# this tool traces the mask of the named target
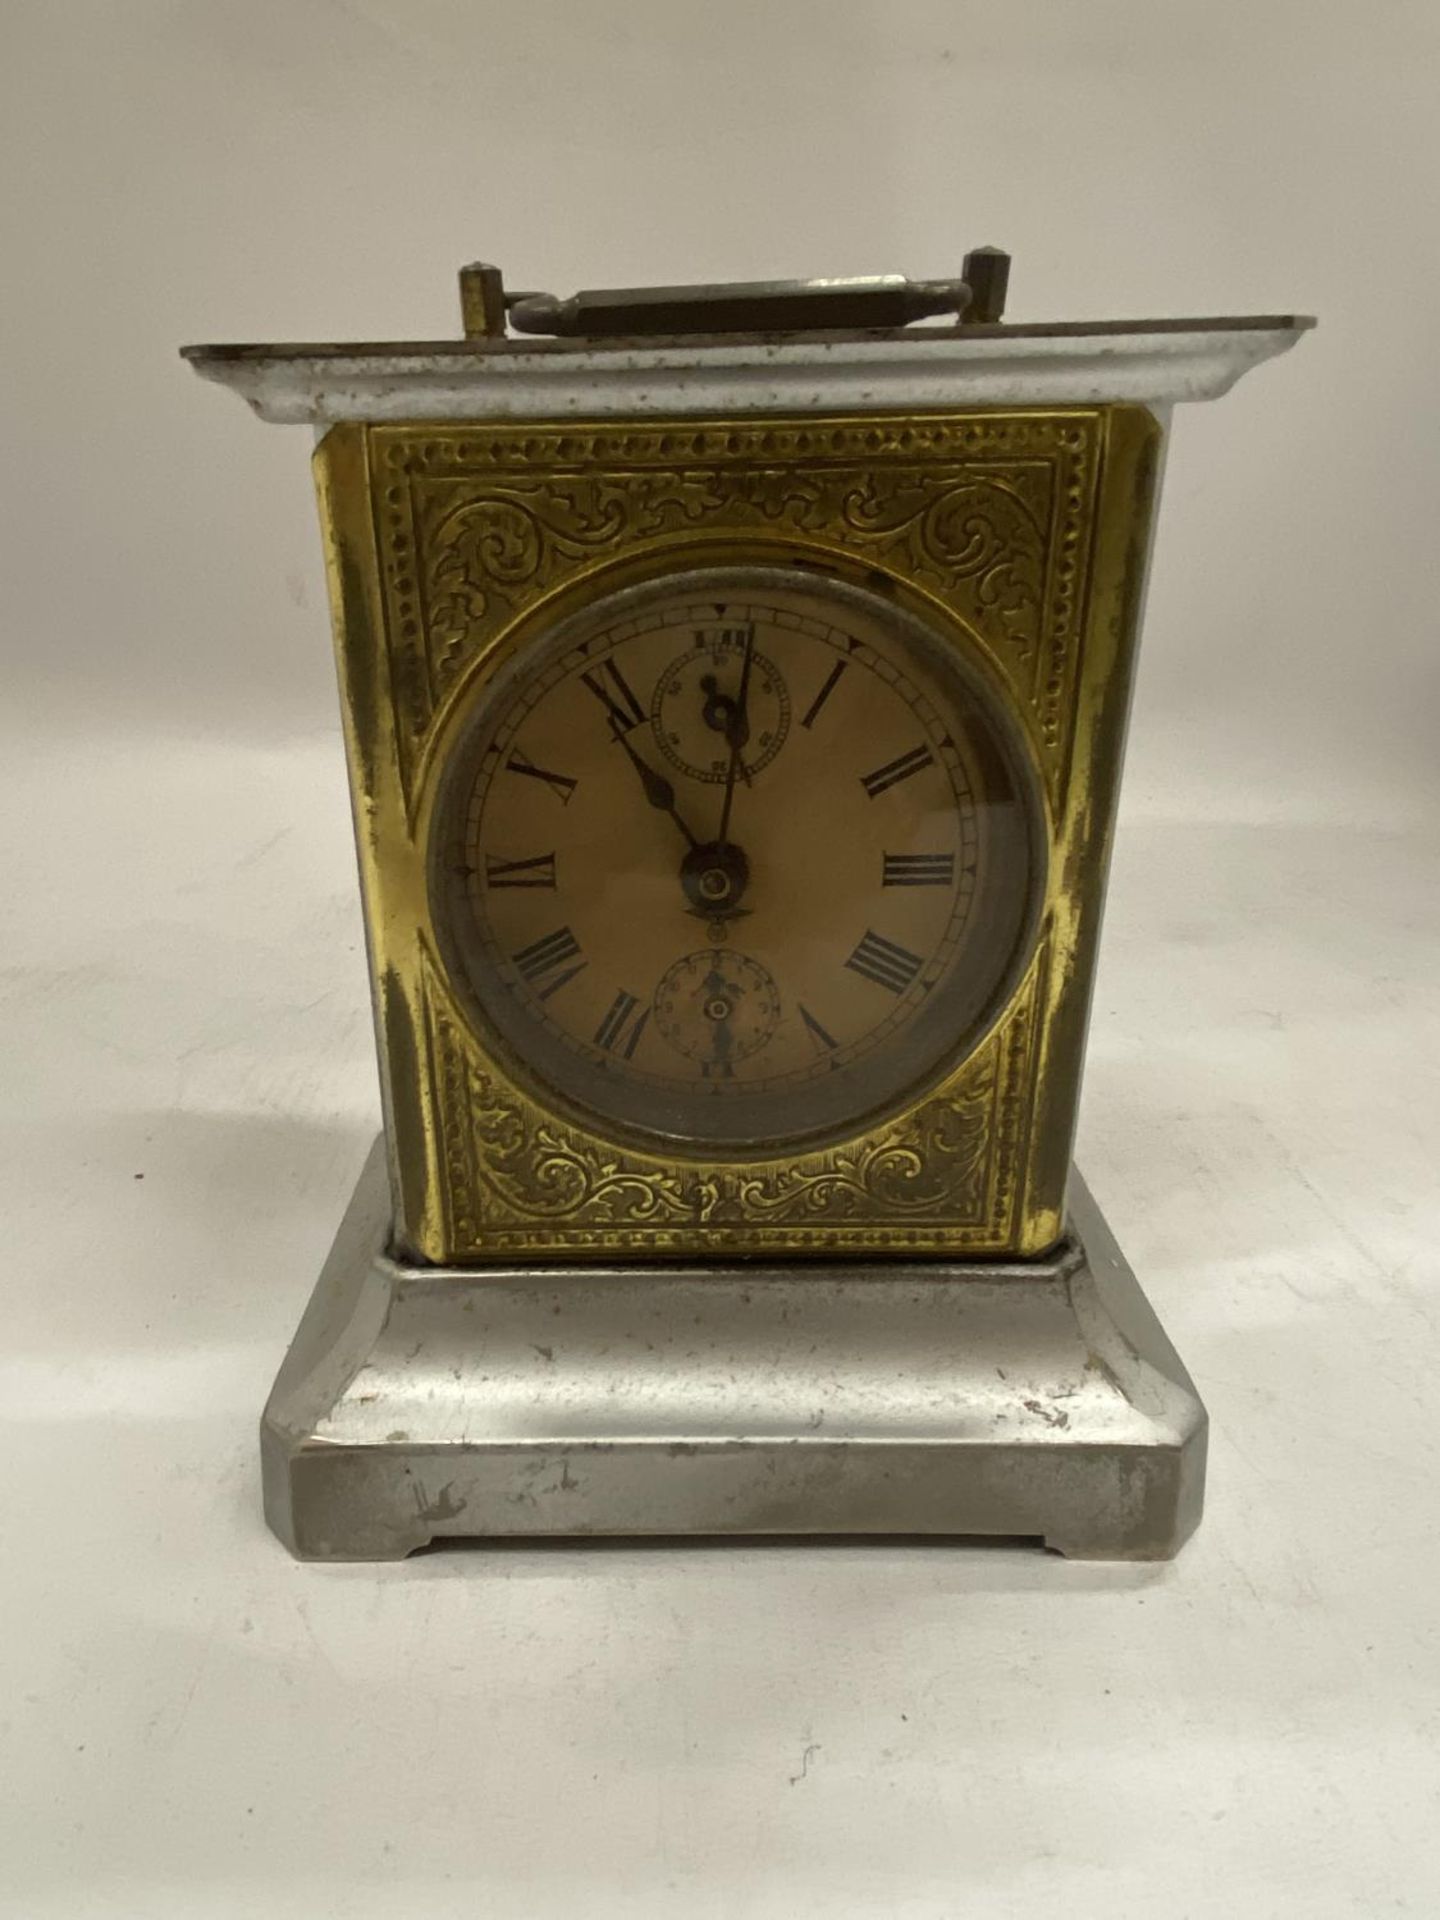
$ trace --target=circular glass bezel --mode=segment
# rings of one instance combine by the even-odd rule
[[[590,599],[537,630],[532,622],[501,666],[462,692],[443,745],[430,813],[427,865],[431,919],[444,967],[461,1012],[482,1045],[540,1103],[603,1137],[632,1138],[641,1147],[709,1158],[762,1158],[848,1139],[926,1097],[977,1049],[1013,995],[1034,953],[1047,891],[1049,837],[1042,789],[1027,740],[963,627],[938,610],[927,616],[891,595],[857,584],[807,557],[790,565],[723,560],[657,573]],[[854,1108],[815,1119],[809,1080],[789,1089],[727,1092],[723,1100],[703,1104],[678,1098],[661,1081],[609,1072],[603,1059],[587,1078],[608,1097],[592,1100],[579,1088],[582,1047],[555,1035],[494,971],[487,983],[468,956],[488,943],[468,883],[457,878],[467,861],[470,805],[488,742],[502,728],[521,688],[576,648],[635,617],[650,603],[694,595],[705,600],[763,594],[768,590],[825,597],[886,629],[900,654],[911,648],[929,678],[947,684],[956,708],[968,712],[966,751],[980,768],[987,796],[999,791],[1004,802],[990,826],[997,854],[989,866],[1018,870],[988,969],[958,967],[938,982],[932,1000],[880,1049],[835,1070],[829,1082],[855,1087]],[[697,1109],[716,1124],[696,1132]]]

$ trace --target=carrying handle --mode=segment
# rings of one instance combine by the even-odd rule
[[[903,327],[916,320],[952,315],[957,324],[996,324],[1003,315],[1011,257],[1001,249],[985,246],[966,254],[961,279],[917,282],[898,275],[844,279],[730,283],[582,291],[565,300],[543,292],[506,293],[500,268],[479,262],[460,269],[462,318],[466,338],[503,340],[507,325],[519,334],[569,338],[606,339],[677,335]]]

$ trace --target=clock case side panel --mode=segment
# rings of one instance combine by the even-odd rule
[[[750,423],[659,422],[625,431],[515,424],[482,432],[450,426],[334,427],[316,453],[373,987],[398,1245],[433,1263],[756,1256],[1035,1255],[1059,1240],[1161,429],[1143,408],[1081,408]],[[507,1079],[500,1061],[478,1054],[436,964],[423,853],[424,796],[439,726],[470,673],[512,642],[521,608],[677,549],[650,537],[660,517],[679,518],[692,553],[698,520],[715,519],[714,534],[794,538],[788,517],[806,517],[806,544],[842,565],[878,564],[915,589],[965,523],[937,526],[933,492],[949,503],[1001,454],[1043,452],[1051,512],[1012,521],[1031,544],[966,571],[961,619],[989,621],[989,657],[1007,683],[1043,775],[1052,839],[1043,928],[1034,960],[982,1044],[910,1110],[795,1163],[708,1164],[602,1140]],[[817,539],[809,494],[818,450],[902,470],[887,499],[852,494]],[[481,576],[457,565],[449,548],[426,568],[425,490],[434,475],[464,503]],[[943,1199],[947,1155],[966,1174],[978,1149],[968,1204]],[[933,1153],[932,1194],[917,1207],[912,1178]],[[547,498],[558,534],[533,532]]]
[[[1048,902],[1052,988],[1035,1055],[1022,1253],[1040,1252],[1057,1241],[1063,1231],[1091,1007],[1148,570],[1164,456],[1166,425],[1145,407],[1114,405],[1103,410],[1105,429],[1088,567],[1089,581],[1081,659],[1074,686],[1068,771],[1058,818]]]
[[[398,738],[403,708],[394,695],[395,664],[387,638],[369,467],[368,426],[346,422],[332,427],[316,448],[312,460],[324,548],[369,968],[396,1244],[414,1251],[443,1244],[446,1234],[439,1204],[442,1192],[423,1005],[418,995],[413,930],[425,910],[423,897],[416,898],[403,783],[406,744]]]

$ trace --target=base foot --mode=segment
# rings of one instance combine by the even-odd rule
[[[1204,1489],[1206,1417],[1192,1385],[1078,1176],[1072,1182],[1071,1234],[1054,1253],[1034,1261],[602,1269],[439,1269],[404,1265],[386,1253],[390,1200],[382,1151],[376,1145],[262,1418],[266,1516],[280,1539],[303,1559],[397,1559],[439,1538],[562,1535],[996,1535],[1032,1537],[1070,1557],[1156,1559],[1173,1555],[1198,1521]]]

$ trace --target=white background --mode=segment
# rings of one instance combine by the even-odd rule
[[[982,1915],[1370,1915],[1440,1908],[1436,1518],[1436,578],[1437,12],[1430,0],[986,2],[399,0],[3,4],[3,778],[3,1162],[8,1256],[0,1380],[6,1568],[0,1594],[0,1912],[19,1916]],[[390,1569],[296,1567],[260,1523],[254,1422],[376,1122],[375,1082],[305,432],[263,428],[173,357],[182,340],[424,337],[456,331],[453,268],[485,256],[529,287],[896,270],[938,276],[981,241],[1014,251],[1012,318],[1318,310],[1321,330],[1220,404],[1176,416],[1081,1134],[1089,1178],[1209,1402],[1215,1426],[1208,1520],[1171,1568],[1083,1567],[1008,1547],[516,1548],[437,1555]]]

